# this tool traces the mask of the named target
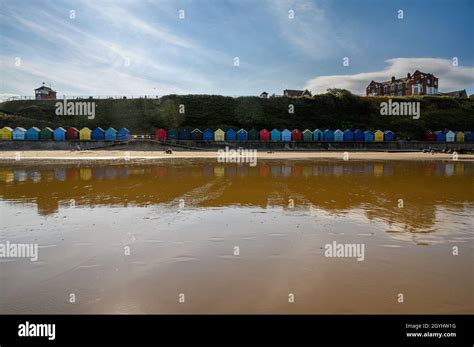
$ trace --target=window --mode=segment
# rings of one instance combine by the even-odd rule
[[[428,86],[429,85],[431,85],[431,81],[429,78],[427,81]]]

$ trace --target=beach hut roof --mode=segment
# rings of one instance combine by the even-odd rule
[[[216,130],[215,133],[224,133],[224,131],[223,130],[219,128],[219,129]]]
[[[213,132],[212,129],[208,128],[207,128],[202,132]]]
[[[281,132],[279,130],[275,128],[276,129],[274,129],[270,132]],[[265,129],[264,128],[264,130],[265,130]]]
[[[106,130],[109,131],[115,131],[115,132],[118,130],[114,129],[116,128],[110,127]]]
[[[307,133],[308,132],[312,133],[311,130],[307,129],[306,129],[301,133]]]
[[[333,132],[336,133],[342,133],[344,132],[339,129],[337,129]]]
[[[25,132],[26,132],[26,129],[22,127],[17,127],[12,131],[18,131],[19,130]]]
[[[450,130],[445,133],[447,134],[454,134],[454,132]]]
[[[202,133],[202,131],[200,129],[196,128],[193,130],[192,129],[192,133]]]
[[[36,127],[32,127],[27,130],[34,130],[38,132],[42,131],[38,128]]]
[[[371,133],[373,133],[373,131],[369,130],[367,130],[363,132],[366,134]]]
[[[100,127],[96,127],[96,129],[95,127],[93,131],[100,130],[98,131],[105,132],[105,130],[104,129]]]
[[[238,133],[243,133],[241,132],[249,133],[244,129],[243,128],[239,130]]]
[[[70,127],[67,129],[72,129],[76,131],[80,131],[76,128],[74,127]]]
[[[225,132],[229,133],[233,132],[236,133],[236,132],[233,128],[230,128]]]
[[[289,132],[291,135],[291,131],[287,129],[283,129],[285,130],[282,130],[282,133],[288,134]]]
[[[390,130],[386,130],[385,132],[384,130],[384,134],[393,134],[395,133]]]
[[[4,129],[11,131],[10,132],[14,130],[10,127],[4,126],[6,127],[1,128]]]

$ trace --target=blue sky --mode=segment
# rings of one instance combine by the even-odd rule
[[[401,77],[416,70],[433,73],[440,78],[440,91],[446,91],[466,88],[469,94],[474,93],[474,26],[471,19],[474,15],[474,0],[418,0],[398,1],[382,0],[282,1],[253,0],[121,1],[0,0],[0,50],[1,76],[0,95],[33,95],[33,89],[43,82],[51,83],[60,95],[90,95],[195,94],[258,95],[262,90],[280,95],[283,89],[309,88],[315,93],[320,93],[331,87],[345,88],[360,95],[371,80],[388,80],[392,75]],[[343,57],[349,58],[349,66],[343,66]],[[453,56],[458,58],[458,66],[453,66]],[[403,10],[403,19],[398,18],[398,10]],[[184,11],[184,19],[179,18],[180,10]],[[234,65],[237,56],[240,65]]]

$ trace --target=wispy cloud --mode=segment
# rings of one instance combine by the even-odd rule
[[[453,66],[452,60],[437,58],[394,58],[386,61],[388,65],[383,70],[346,75],[319,76],[307,81],[305,87],[315,93],[322,93],[331,88],[341,88],[349,90],[356,94],[365,95],[365,89],[372,80],[379,81],[387,81],[393,76],[398,78],[406,76],[408,73],[412,73],[417,69],[423,72],[428,72],[432,73],[439,78],[439,91],[446,91],[464,89],[474,84],[474,68],[463,66]]]

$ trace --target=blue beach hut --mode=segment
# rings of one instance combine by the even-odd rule
[[[279,130],[275,129],[273,129],[270,133],[270,140],[273,142],[277,142],[281,141],[281,132]]]
[[[214,132],[210,129],[208,128],[203,131],[203,140],[206,141],[213,141],[214,139]]]
[[[104,140],[105,138],[105,130],[100,127],[96,127],[96,128],[92,130],[91,140]]]
[[[248,132],[244,129],[240,129],[237,133],[237,137],[238,141],[248,141]]]
[[[66,140],[66,131],[64,128],[60,127],[54,129],[53,135],[53,139],[56,141],[61,141]]]
[[[371,131],[365,131],[364,134],[364,141],[367,142],[374,142],[374,133]]]
[[[346,129],[343,134],[343,138],[344,142],[350,142],[354,141],[354,134],[350,129]]]
[[[313,141],[317,141],[318,142],[323,141],[323,134],[324,134],[322,130],[318,129],[316,129],[313,133]]]
[[[340,130],[338,129],[334,131],[334,142],[342,142],[344,139],[344,133]]]
[[[388,130],[384,132],[384,141],[395,141],[395,135],[392,131]]]
[[[436,131],[435,134],[437,143],[438,142],[445,142],[446,140],[446,135],[444,131]]]
[[[190,140],[191,138],[191,132],[189,128],[181,128],[179,131],[178,138],[179,136],[179,140]]]
[[[236,131],[231,128],[227,130],[225,134],[225,140],[228,141],[236,141]]]
[[[27,130],[21,127],[16,127],[12,132],[12,139],[15,140],[25,140]]]
[[[287,129],[284,129],[281,133],[281,141],[286,142],[290,142],[291,140],[291,131]]]
[[[364,132],[362,130],[358,129],[357,128],[354,132],[354,141],[359,142],[363,142],[365,138],[364,136]]]
[[[472,142],[474,140],[473,133],[470,131],[465,131],[464,134],[465,138],[465,142]]]
[[[323,141],[326,142],[333,142],[334,140],[334,132],[332,130],[326,129],[323,134]]]
[[[27,130],[25,137],[26,140],[35,140],[35,141],[39,140],[40,136],[40,134],[41,130],[39,128],[35,127],[32,127]]]
[[[117,139],[120,140],[129,140],[130,138],[130,131],[126,128],[121,128],[117,133]]]
[[[117,130],[111,127],[105,131],[105,140],[116,140],[117,138]]]

